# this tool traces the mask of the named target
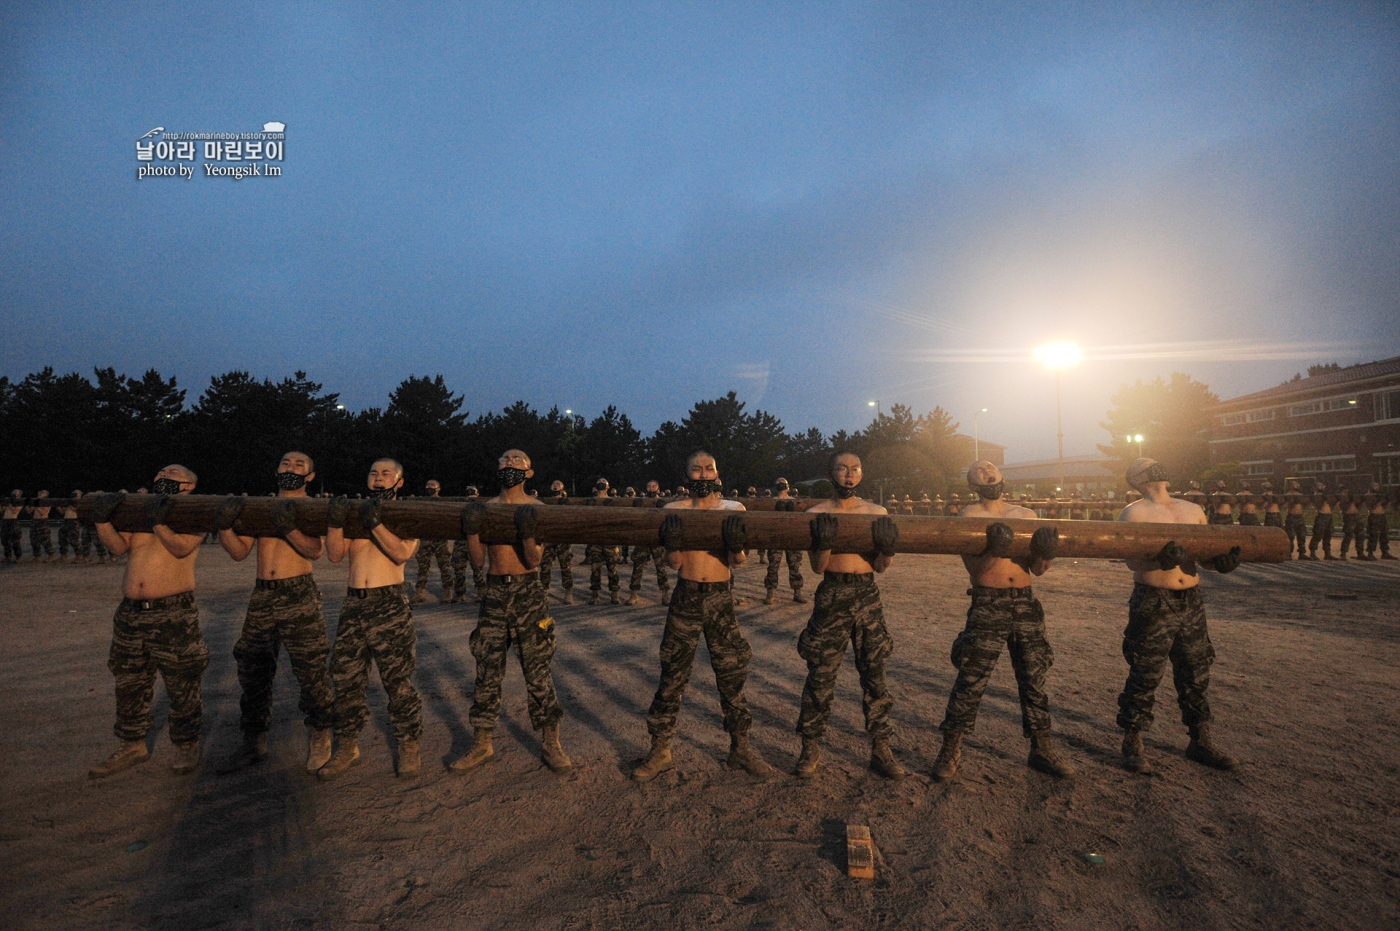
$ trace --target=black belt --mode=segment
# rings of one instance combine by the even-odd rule
[[[175,606],[193,604],[195,594],[191,591],[155,599],[139,599],[123,598],[122,607],[138,612],[154,610]]]
[[[967,590],[967,594],[974,597],[1008,597],[1014,599],[1021,599],[1030,600],[1034,598],[1031,586],[1016,588],[997,588],[974,585]]]
[[[275,590],[280,588],[305,585],[311,582],[312,578],[310,574],[305,574],[300,576],[281,579],[257,579],[255,583],[255,590]]]
[[[874,582],[874,573],[848,573],[829,571],[824,571],[824,579],[827,581],[843,583],[849,584],[863,582]]]
[[[528,572],[528,573],[512,575],[513,574],[487,574],[487,580],[488,584],[508,585],[537,580],[538,576],[536,572]]]
[[[700,592],[711,591],[726,590],[731,587],[732,580],[706,582],[690,580],[680,576],[677,582],[677,589],[683,585]]]
[[[402,583],[396,583],[391,585],[368,588],[361,588],[349,587],[347,590],[347,595],[362,599],[366,599],[372,595],[377,596],[390,594],[396,592],[400,595],[403,595]]]
[[[1181,589],[1175,589],[1153,586],[1146,583],[1135,583],[1134,590],[1149,591],[1157,592],[1163,595],[1179,598],[1184,598],[1192,594],[1199,595],[1198,586],[1192,586]]]

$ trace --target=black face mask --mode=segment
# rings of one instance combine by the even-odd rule
[[[691,479],[687,481],[687,490],[691,497],[698,498],[703,498],[714,494],[720,491],[721,485],[717,480],[695,479]]]
[[[1160,463],[1153,463],[1148,469],[1143,477],[1140,481],[1144,483],[1157,482],[1165,482],[1170,481],[1168,473]]]
[[[1004,486],[1004,481],[1000,481],[994,484],[978,484],[969,482],[969,486],[974,490],[979,497],[986,500],[996,500],[1002,497]]]
[[[839,484],[834,484],[834,493],[837,498],[843,500],[851,498],[855,496],[857,491],[858,486],[846,487]]]
[[[369,498],[383,500],[391,500],[396,498],[397,489],[392,487],[385,489],[370,489],[367,496]]]
[[[440,488],[429,488],[425,487],[425,495],[431,497],[437,497],[440,493]]]
[[[502,488],[505,489],[511,488],[521,484],[526,480],[526,470],[510,467],[504,467],[497,470],[496,476]]]
[[[276,485],[279,490],[296,490],[301,488],[307,483],[307,477],[293,472],[278,472],[276,475]]]
[[[178,494],[181,489],[182,482],[176,480],[165,478],[157,478],[152,485],[152,493],[158,495],[171,495]]]
[[[646,491],[644,494],[645,497],[650,498],[655,498],[659,497],[660,492],[652,491]]]

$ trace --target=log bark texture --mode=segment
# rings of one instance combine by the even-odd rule
[[[1026,556],[1034,529],[1057,525],[1060,535],[1059,558],[1147,558],[1155,555],[1168,541],[1176,541],[1199,561],[1241,547],[1243,562],[1279,562],[1288,559],[1289,541],[1282,528],[1076,521],[1004,520],[1016,533],[1012,556]],[[653,507],[557,507],[538,505],[536,540],[545,543],[656,545],[664,513],[679,513],[684,520],[683,549],[719,549],[722,545],[720,526],[725,517],[738,512],[721,510],[680,510],[665,512]],[[984,550],[987,519],[897,516],[899,552],[974,555]],[[462,503],[426,499],[383,502],[380,513],[384,525],[406,538],[459,539]],[[744,514],[749,549],[806,550],[810,545],[809,516],[800,513],[748,512]],[[177,495],[166,522],[176,532],[193,533],[212,531],[221,496]],[[870,515],[842,515],[835,551],[864,553],[872,550]],[[277,498],[248,498],[233,531],[246,536],[275,536],[268,512]],[[514,505],[489,504],[482,528],[482,542],[507,544],[515,540]],[[313,536],[325,535],[328,498],[294,498],[298,530]],[[129,495],[111,518],[114,528],[124,531],[149,531],[152,525],[143,508],[151,496]],[[348,537],[367,537],[359,522],[358,501],[354,501],[344,530]],[[89,522],[93,495],[77,501],[79,518]]]

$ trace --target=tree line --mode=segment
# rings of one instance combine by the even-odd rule
[[[821,478],[833,448],[856,451],[865,461],[867,481],[887,491],[945,493],[969,462],[971,441],[955,435],[958,425],[941,407],[921,415],[900,404],[877,416],[864,430],[826,435],[818,427],[792,433],[771,413],[749,407],[734,394],[695,403],[679,421],[667,421],[645,437],[626,414],[611,405],[591,420],[553,408],[543,412],[522,401],[474,416],[440,376],[409,376],[390,393],[386,406],[351,411],[303,371],[274,382],[240,370],[214,376],[191,405],[177,379],[152,370],[137,378],[99,367],[90,376],[45,368],[16,381],[0,376],[0,470],[5,488],[47,489],[54,493],[140,487],[167,463],[180,462],[199,474],[199,492],[263,494],[272,491],[276,461],[289,449],[303,450],[317,462],[313,492],[351,493],[361,490],[371,460],[391,456],[405,465],[407,493],[417,493],[428,478],[438,478],[446,495],[461,495],[469,484],[491,493],[498,454],[514,446],[532,455],[537,489],[558,478],[574,493],[586,493],[601,476],[617,487],[641,487],[653,477],[669,488],[682,484],[685,456],[700,447],[716,455],[726,487],[769,487],[780,475],[795,483]]]

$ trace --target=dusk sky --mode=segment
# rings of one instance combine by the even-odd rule
[[[593,415],[615,403],[645,432],[730,389],[796,429],[858,429],[870,419],[869,401],[947,408],[968,432],[982,406],[981,436],[1007,445],[1010,462],[1055,455],[1054,379],[1029,359],[1032,348],[1056,337],[1079,341],[1089,358],[1063,376],[1066,454],[1086,453],[1109,438],[1098,425],[1119,383],[1185,370],[1226,397],[1275,385],[1313,362],[1358,362],[1400,354],[1400,6],[1393,4],[617,4],[5,4],[0,21],[0,369],[14,379],[40,368],[173,373],[194,399],[214,374],[240,368],[277,379],[302,368],[355,409],[379,404],[407,374],[443,374],[474,415],[519,400]],[[268,120],[287,124],[281,178],[206,177],[201,153],[193,177],[138,178],[135,142],[146,132],[258,132]]]

